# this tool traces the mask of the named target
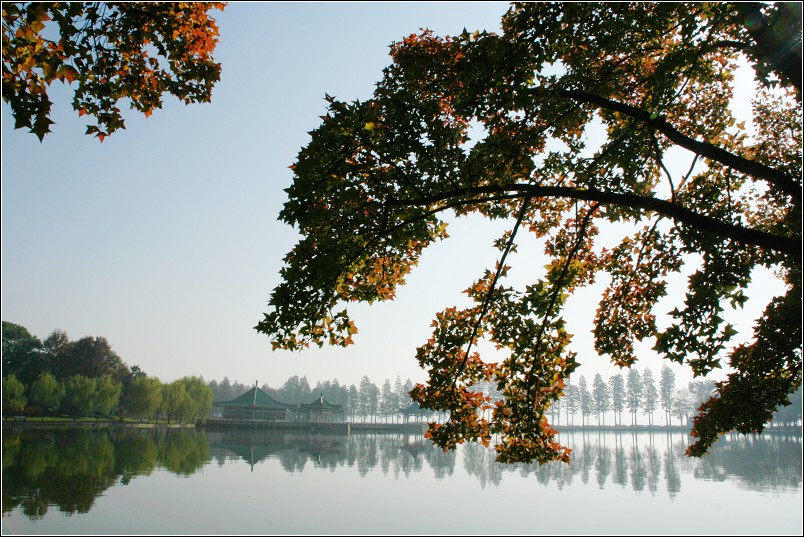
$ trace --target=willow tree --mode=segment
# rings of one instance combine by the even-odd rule
[[[186,103],[210,101],[212,86],[220,79],[220,64],[214,62],[212,54],[217,43],[218,27],[208,11],[225,8],[222,2],[155,3],[120,2],[3,2],[2,73],[2,97],[10,105],[15,121],[15,128],[27,128],[41,140],[50,131],[52,103],[48,95],[49,86],[56,81],[76,85],[72,106],[80,114],[95,118],[95,124],[89,125],[86,132],[101,140],[125,125],[117,102],[127,100],[132,108],[149,117],[154,109],[161,108],[163,93],[171,94]]]
[[[445,450],[467,440],[487,443],[496,433],[498,461],[569,460],[569,449],[557,443],[546,412],[578,365],[562,315],[568,296],[606,273],[610,282],[600,298],[594,329],[596,352],[624,368],[636,362],[635,341],[652,340],[658,353],[702,376],[726,363],[733,369],[695,419],[690,455],[700,455],[726,430],[759,431],[801,381],[801,4],[705,3],[527,3],[510,7],[499,34],[479,32],[441,38],[426,30],[391,45],[392,59],[370,100],[346,103],[328,96],[328,112],[293,166],[294,180],[280,217],[303,235],[285,259],[281,281],[270,297],[269,310],[255,328],[271,337],[275,348],[298,350],[313,344],[349,345],[356,328],[344,305],[351,301],[389,300],[427,246],[446,237],[445,218],[476,213],[490,219],[509,219],[512,227],[495,242],[501,255],[466,291],[475,304],[465,309],[449,308],[436,315],[433,334],[415,353],[429,380],[413,389],[412,397],[424,408],[450,413],[446,424],[431,424],[428,435]],[[723,319],[724,307],[743,305],[752,273],[758,266],[772,269],[786,285],[786,293],[771,300],[741,344],[730,343],[737,331]],[[541,240],[550,262],[524,289],[506,285],[508,256],[524,232]],[[754,68],[757,83],[748,126],[735,121],[734,72],[742,62]],[[656,311],[670,278],[679,273],[690,276],[672,311]],[[473,385],[493,380],[504,395],[487,420],[479,409],[492,403]],[[599,229],[612,222],[627,222],[631,233],[609,246]],[[692,165],[679,172],[666,161],[671,149],[689,154]],[[484,337],[503,351],[481,357],[476,344]],[[656,316],[667,314],[663,329]],[[602,130],[602,141],[588,134]]]

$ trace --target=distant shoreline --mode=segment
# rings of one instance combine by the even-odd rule
[[[73,429],[95,429],[99,428],[110,429],[130,428],[139,429],[173,428],[180,429],[206,427],[195,423],[145,423],[123,422],[116,420],[84,421],[40,421],[35,418],[31,418],[23,421],[3,418],[2,423],[2,428]],[[683,425],[662,426],[634,425],[613,425],[609,426],[587,425],[583,426],[571,425],[553,425],[554,429],[560,434],[581,432],[586,433],[603,433],[607,432],[624,433],[641,433],[645,432],[656,433],[690,433],[690,427]],[[776,426],[767,428],[760,434],[767,435],[782,434],[803,436],[804,430],[801,426]],[[359,428],[352,426],[353,432],[358,432]],[[726,434],[740,434],[735,431]],[[378,427],[376,432],[381,432]]]
[[[553,427],[559,434],[563,432],[612,432],[625,433],[650,432],[654,433],[669,432],[679,432],[688,433],[692,430],[690,426],[682,425],[660,426],[662,425],[634,425],[598,426],[594,425],[576,426],[554,425]],[[799,426],[770,426],[765,428],[761,434],[797,434],[802,437],[804,430]],[[743,434],[736,431],[731,431],[725,434]]]
[[[157,428],[195,428],[197,424],[191,423],[140,423],[122,422],[114,420],[102,420],[94,422],[90,421],[41,421],[34,418],[18,421],[11,419],[2,419],[2,428],[43,428],[64,429],[79,428],[84,429],[103,428],[107,429],[114,428],[140,428],[144,429]]]

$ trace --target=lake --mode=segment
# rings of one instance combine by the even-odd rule
[[[493,534],[729,534],[802,535],[802,444],[800,435],[729,436],[723,439],[701,460],[682,455],[690,440],[685,433],[564,432],[559,439],[574,449],[572,464],[504,465],[494,462],[494,451],[479,445],[462,445],[454,452],[445,453],[418,435],[382,433],[341,435],[307,434],[268,430],[212,431],[189,429],[84,429],[56,430],[3,428],[2,534]]]

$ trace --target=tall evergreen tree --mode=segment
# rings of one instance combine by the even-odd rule
[[[381,403],[382,413],[386,422],[391,418],[395,418],[399,413],[399,405],[397,395],[393,390],[389,379],[386,379],[383,384],[381,396]]]
[[[574,424],[574,417],[580,408],[580,394],[579,389],[575,384],[568,383],[565,388],[565,400],[566,398],[565,406],[567,417],[567,424],[570,424],[570,419],[573,426]]]
[[[359,386],[359,413],[363,421],[366,421],[368,417],[370,409],[371,386],[372,384],[368,376],[364,375],[361,379]]]
[[[354,384],[351,384],[348,389],[348,413],[351,420],[354,421],[357,417],[361,410],[360,403],[360,394],[357,388]]]
[[[379,388],[372,382],[369,387],[368,398],[367,402],[368,404],[368,413],[371,418],[371,422],[375,422],[380,412],[380,407],[381,393]]]
[[[605,413],[610,409],[610,396],[608,388],[601,375],[598,372],[593,379],[592,401],[594,412],[596,413],[598,425],[602,424],[605,425]]]
[[[647,367],[642,375],[642,393],[641,404],[649,419],[649,425],[653,426],[653,412],[657,409],[658,401],[658,392],[651,371]]]
[[[580,408],[582,420],[582,425],[588,424],[587,418],[593,412],[592,397],[588,389],[585,377],[581,375],[578,385],[580,400]]]
[[[550,407],[551,423],[556,426],[560,424],[561,411],[563,410],[563,403],[562,405],[563,398],[559,398],[552,403]]]
[[[414,401],[411,397],[411,392],[414,386],[410,378],[407,378],[403,385],[401,402],[403,407],[408,407]]]
[[[236,396],[234,393],[232,383],[228,377],[224,377],[219,386],[218,396],[215,400],[225,402],[233,400]]]
[[[618,374],[611,376],[609,380],[609,391],[611,398],[611,405],[615,418],[615,424],[622,425],[622,412],[625,406],[626,395],[625,388],[625,382],[622,374]]]
[[[631,425],[636,425],[638,412],[642,401],[642,380],[639,371],[634,367],[629,369],[627,378],[626,391],[627,406],[631,415]]]
[[[671,421],[673,405],[673,398],[675,390],[675,373],[665,364],[663,364],[660,374],[660,380],[659,384],[661,405],[665,413],[665,421],[667,425],[672,425]]]

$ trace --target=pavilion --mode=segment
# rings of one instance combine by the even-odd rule
[[[279,402],[274,399],[256,385],[244,394],[228,402],[218,402],[214,404],[222,409],[222,418],[231,420],[272,421],[287,421],[288,411],[295,410],[296,406]]]
[[[417,423],[421,419],[432,415],[432,411],[424,409],[422,409],[418,403],[414,401],[407,407],[400,409],[400,413],[403,414],[406,424],[412,416]]]
[[[303,422],[322,423],[345,422],[345,413],[341,405],[331,403],[325,399],[321,393],[318,399],[308,404],[303,403],[297,406],[298,419]]]

